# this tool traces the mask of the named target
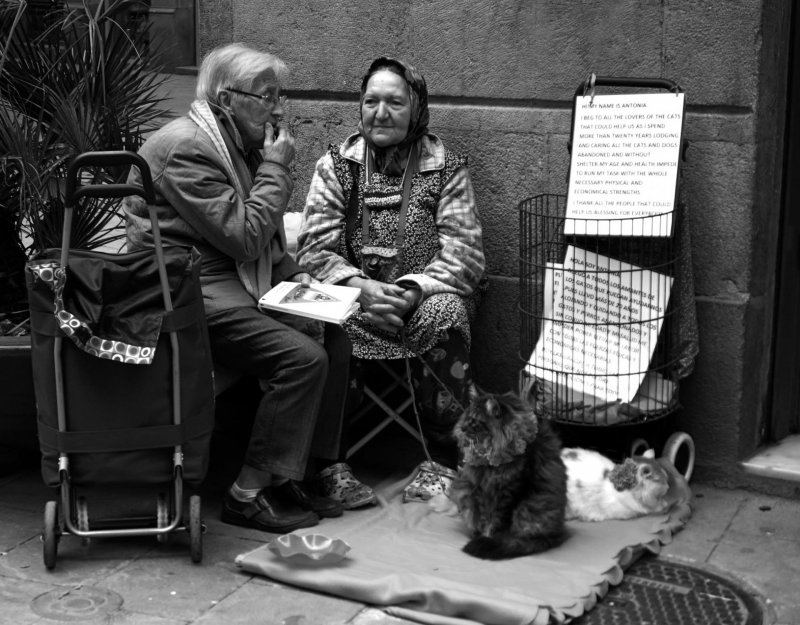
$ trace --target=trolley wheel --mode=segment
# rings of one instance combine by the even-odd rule
[[[630,456],[642,455],[651,447],[647,440],[640,437],[641,438],[636,438],[631,441],[629,450]]]
[[[169,524],[169,506],[167,497],[165,493],[162,492],[158,494],[157,501],[157,528],[166,528]],[[157,534],[157,540],[162,543],[166,543],[168,539],[168,533],[164,532],[164,533]]]
[[[44,525],[42,537],[43,541],[43,558],[46,569],[51,570],[55,567],[57,556],[58,543],[60,538],[61,530],[58,521],[58,505],[56,501],[53,500],[46,502],[44,513]]]
[[[88,505],[85,497],[79,496],[76,500],[76,506],[75,510],[76,516],[76,525],[78,530],[83,531],[89,531],[89,520]],[[90,538],[86,536],[81,536],[81,544],[84,546],[88,546],[90,542]]]
[[[693,472],[695,461],[695,446],[693,440],[690,435],[684,432],[676,432],[671,435],[665,443],[661,455],[669,460],[684,477],[688,483]]]
[[[189,502],[189,523],[190,545],[190,550],[192,562],[199,563],[202,561],[202,539],[203,529],[201,517],[201,498],[197,495],[191,495]]]

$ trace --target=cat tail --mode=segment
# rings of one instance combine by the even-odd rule
[[[464,552],[475,557],[490,560],[498,560],[540,553],[560,545],[566,538],[566,532],[555,534],[539,536],[520,537],[506,532],[502,532],[490,537],[480,536],[471,539],[463,548]]]

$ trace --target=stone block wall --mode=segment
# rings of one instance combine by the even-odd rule
[[[736,483],[736,463],[758,445],[768,384],[776,254],[790,3],[747,0],[720,2],[689,0],[397,0],[383,4],[361,0],[237,0],[200,0],[200,51],[222,42],[242,41],[278,54],[291,68],[289,114],[297,132],[296,190],[290,209],[301,210],[315,162],[330,142],[339,142],[356,128],[359,79],[372,59],[384,53],[405,58],[419,67],[427,79],[431,96],[431,128],[452,148],[467,153],[484,226],[491,288],[478,320],[473,357],[480,385],[501,391],[514,388],[519,367],[518,202],[538,193],[565,193],[572,100],[576,88],[588,75],[669,78],[686,92],[687,111],[684,136],[688,141],[682,191],[690,210],[697,309],[700,322],[700,352],[695,371],[683,384],[677,426],[691,432],[697,446],[697,474]]]

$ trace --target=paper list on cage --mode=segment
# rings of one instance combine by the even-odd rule
[[[673,212],[675,200],[683,121],[684,93],[651,93],[584,96],[576,97],[565,225],[565,234],[645,236],[671,236]]]
[[[561,278],[563,271],[563,263],[546,262],[544,288],[543,319],[551,319],[553,316],[553,303],[556,298],[556,293],[560,293],[561,285]]]
[[[561,284],[551,289],[551,315],[545,317],[537,344],[526,368],[528,373],[552,382],[565,383],[574,391],[591,395],[605,402],[621,401],[627,403],[633,399],[646,373],[663,323],[673,281],[671,277],[569,245],[563,266],[547,267],[550,278],[545,277],[545,294],[549,279],[551,285]]]

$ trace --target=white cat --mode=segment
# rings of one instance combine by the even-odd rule
[[[598,452],[582,448],[563,448],[561,455],[567,470],[567,507],[566,516],[567,520],[598,521],[613,519],[628,519],[644,515],[662,513],[669,508],[670,503],[666,498],[669,487],[668,472],[655,458],[653,449],[649,449],[642,455],[627,459],[621,464],[616,464],[610,459]]]

